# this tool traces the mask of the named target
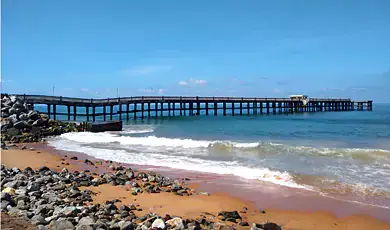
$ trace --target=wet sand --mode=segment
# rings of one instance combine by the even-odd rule
[[[245,213],[239,213],[250,225],[254,222],[261,223],[269,221],[282,225],[283,229],[352,229],[356,230],[365,229],[390,229],[390,214],[389,210],[364,206],[357,204],[344,202],[316,195],[306,191],[282,187],[260,182],[256,183],[246,180],[239,180],[235,177],[201,173],[174,170],[166,168],[134,165],[133,168],[143,171],[155,171],[173,178],[189,178],[192,187],[199,191],[211,192],[211,196],[203,195],[179,196],[168,193],[131,195],[125,186],[101,185],[97,187],[87,187],[98,194],[93,198],[95,203],[102,203],[108,200],[119,199],[126,204],[137,204],[141,209],[140,214],[152,211],[161,215],[169,214],[181,216],[185,218],[197,218],[205,212],[215,215],[220,211],[243,210],[244,206],[249,210]],[[53,170],[60,170],[65,167],[72,171],[76,170],[80,171],[88,169],[92,172],[100,173],[108,170],[109,162],[98,166],[93,158],[83,154],[57,151],[46,145],[29,144],[26,150],[13,149],[1,151],[1,163],[9,167],[24,168],[28,166],[37,169],[44,165]],[[84,163],[85,157],[96,163],[94,167]],[[77,156],[79,160],[71,160],[70,156]],[[260,208],[265,209],[266,213],[260,213]],[[28,150],[31,146],[37,150]],[[215,218],[211,215],[205,215],[209,218]]]

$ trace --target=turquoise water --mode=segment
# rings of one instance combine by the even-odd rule
[[[222,174],[231,174],[239,177],[278,184],[284,186],[317,191],[322,194],[348,199],[359,202],[386,207],[390,207],[390,104],[374,104],[373,111],[329,112],[306,113],[283,115],[235,116],[216,116],[168,117],[161,119],[130,120],[122,132],[102,133],[76,133],[66,134],[48,141],[51,145],[62,150],[79,151],[96,157],[143,165],[163,166],[172,168]]]

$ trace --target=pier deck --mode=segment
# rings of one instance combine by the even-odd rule
[[[14,95],[21,98],[32,107],[35,105],[47,105],[47,111],[39,111],[47,114],[51,119],[56,119],[57,115],[62,115],[67,116],[68,120],[75,120],[79,116],[85,117],[88,122],[91,118],[94,122],[97,117],[103,117],[104,122],[107,119],[113,120],[113,115],[119,115],[119,119],[131,119],[166,116],[173,116],[177,114],[180,116],[189,116],[200,115],[202,111],[204,115],[224,116],[229,115],[233,116],[248,115],[276,114],[287,113],[313,112],[367,110],[372,111],[372,101],[354,101],[348,99],[310,98],[306,104],[301,99],[279,98],[225,97],[197,97],[163,96],[159,97],[155,96],[148,96],[128,97],[101,99],[92,99],[37,95]],[[67,113],[57,113],[57,106],[67,106]],[[86,112],[81,114],[77,112],[77,107],[84,107]],[[96,108],[102,108],[102,112],[97,113]],[[114,113],[114,107],[116,107],[116,111]]]

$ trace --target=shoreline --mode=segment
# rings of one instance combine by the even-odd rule
[[[125,166],[142,171],[154,171],[166,176],[174,178],[189,178],[192,185],[201,190],[206,192],[219,193],[224,193],[255,204],[257,208],[262,209],[267,208],[291,211],[308,212],[327,212],[334,215],[338,218],[342,218],[354,215],[367,215],[390,223],[390,209],[331,197],[327,196],[323,196],[314,191],[278,185],[269,182],[247,179],[236,176],[201,172],[148,165],[140,165],[117,162],[113,162]],[[83,165],[83,160],[88,159],[101,160],[83,153],[70,151],[58,150],[48,144],[39,145],[44,150],[59,156],[70,155],[79,157],[81,165]]]
[[[156,194],[142,194],[142,198],[137,198],[140,204],[148,206],[153,204],[163,206],[155,211],[174,213],[178,212],[185,216],[195,216],[201,212],[217,212],[216,208],[234,208],[239,210],[247,206],[251,211],[247,221],[255,221],[259,222],[270,221],[280,224],[286,229],[312,229],[315,225],[315,229],[339,229],[343,229],[347,226],[354,226],[354,229],[363,229],[377,225],[374,229],[388,229],[390,225],[390,213],[383,209],[362,207],[362,205],[344,202],[308,193],[300,190],[273,185],[264,182],[250,183],[246,180],[238,180],[237,177],[180,170],[170,169],[162,167],[135,165],[112,162],[116,165],[129,166],[138,171],[153,171],[172,178],[188,178],[189,187],[194,188],[198,191],[210,192],[211,196],[198,195],[194,202],[192,195],[188,197],[172,196],[168,194],[159,195],[156,201]],[[89,170],[96,173],[107,172],[109,164],[104,161],[101,166],[86,165],[83,161],[87,158],[93,162],[99,160],[82,153],[61,151],[45,144],[27,144],[28,148],[33,147],[34,151],[17,149],[3,150],[1,155],[3,164],[9,167],[15,167],[23,168],[28,166],[38,168],[45,165],[54,170],[60,170],[65,167],[72,171],[78,171]],[[117,186],[105,185],[91,188],[99,194],[94,199],[101,201],[113,198],[111,194],[127,194],[125,189]],[[185,209],[171,205],[178,202],[184,204]],[[71,156],[76,156],[79,160],[70,160]],[[260,209],[266,209],[266,214],[260,213]],[[126,198],[124,202],[131,202]]]

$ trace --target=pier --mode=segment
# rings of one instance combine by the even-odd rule
[[[38,111],[48,115],[48,117],[55,120],[60,115],[67,117],[67,120],[75,120],[79,117],[86,117],[86,121],[104,120],[113,120],[113,116],[119,116],[119,120],[139,119],[167,116],[195,116],[199,115],[214,116],[235,116],[284,114],[308,112],[351,111],[372,111],[372,100],[362,101],[354,101],[347,99],[311,98],[304,100],[293,98],[265,98],[243,97],[192,97],[170,96],[148,96],[126,97],[102,99],[93,99],[37,95],[13,95],[23,99],[32,108],[36,105],[47,105],[47,111]],[[57,106],[65,106],[67,112],[57,112]],[[78,113],[79,106],[85,108],[85,113]],[[102,112],[96,112],[99,108]]]

